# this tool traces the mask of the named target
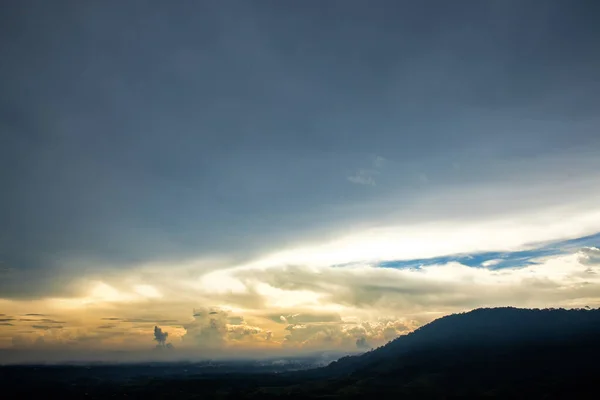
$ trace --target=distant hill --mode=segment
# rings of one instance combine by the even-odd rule
[[[566,395],[570,398],[587,395],[596,376],[600,376],[600,310],[523,309],[507,308],[477,309],[469,312],[450,315],[436,320],[377,349],[359,356],[344,357],[324,368],[305,372],[305,380],[327,381],[339,396],[394,393],[415,396],[437,396],[510,397],[528,393],[528,397]],[[319,393],[332,392],[329,387],[321,387],[315,383],[312,388]]]
[[[469,312],[449,315],[438,319],[406,335],[401,336],[377,349],[361,355],[345,357],[331,364],[327,368],[334,374],[354,372],[367,368],[374,368],[384,362],[399,363],[404,355],[423,351],[477,348],[484,349],[491,346],[498,347],[559,345],[595,335],[600,333],[600,310],[577,309],[573,310],[559,309],[523,309],[507,307],[503,308],[481,308]]]
[[[598,399],[597,379],[600,374],[600,310],[586,310],[493,308],[452,315],[438,319],[407,335],[402,336],[379,348],[358,356],[345,357],[322,368],[290,373],[256,373],[255,369],[224,374],[214,373],[198,375],[158,376],[123,381],[102,379],[93,369],[84,378],[78,373],[61,370],[60,379],[53,378],[52,371],[37,368],[28,372],[26,368],[0,369],[0,379],[5,391],[15,398],[30,398],[58,394],[64,399],[79,398],[207,399],[220,398],[234,399],[315,398],[342,399],[348,398],[407,399],[521,399]],[[111,374],[122,375],[122,367],[114,366]]]

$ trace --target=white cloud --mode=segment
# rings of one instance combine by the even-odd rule
[[[150,285],[141,284],[139,285],[135,285],[134,288],[135,292],[136,292],[141,295],[148,298],[161,298],[162,294],[154,287]]]
[[[506,215],[501,218],[491,218],[473,221],[468,220],[460,224],[455,221],[444,221],[419,223],[366,229],[319,245],[293,248],[268,255],[246,265],[250,267],[261,266],[298,265],[322,266],[361,262],[405,260],[436,257],[457,254],[466,254],[490,251],[514,251],[535,248],[539,243],[560,240],[571,239],[595,233],[600,225],[600,209],[583,211],[548,208],[526,214]],[[556,213],[563,216],[559,219],[553,218]]]
[[[248,325],[241,316],[232,316],[230,312],[226,310],[217,308],[194,309],[193,320],[184,325],[186,332],[182,338],[184,344],[190,347],[208,349],[222,349],[233,343],[267,340],[265,335],[258,336],[264,332],[260,327]]]
[[[373,160],[373,164],[374,168],[379,169],[383,168],[383,167],[387,162],[387,161],[384,157],[380,156],[375,156]]]
[[[102,276],[81,276],[79,297],[42,299],[33,302],[0,300],[0,308],[12,312],[26,312],[35,305],[37,312],[55,312],[87,319],[92,314],[107,316],[133,315],[141,309],[153,314],[184,321],[192,308],[199,305],[233,310],[226,317],[195,320],[182,326],[166,326],[177,348],[231,348],[232,344],[249,346],[268,341],[275,349],[284,341],[288,347],[336,348],[355,349],[357,340],[363,336],[368,344],[376,345],[400,332],[448,313],[484,306],[600,306],[600,250],[587,247],[575,254],[547,257],[538,264],[517,268],[491,270],[498,260],[485,260],[478,269],[456,263],[426,266],[414,271],[374,267],[380,261],[410,260],[489,251],[512,251],[538,248],[540,243],[570,239],[596,233],[600,224],[600,209],[594,196],[582,197],[581,192],[593,186],[578,182],[571,191],[548,188],[527,192],[527,188],[495,188],[425,197],[398,213],[385,214],[385,204],[370,224],[360,228],[354,225],[329,234],[327,239],[313,237],[239,263],[225,257],[141,266],[103,272]],[[300,320],[296,315],[313,315],[319,313],[338,314],[341,321]],[[116,342],[116,338],[74,332],[67,327],[63,330],[73,337],[100,337]],[[53,339],[49,333],[43,339],[50,344]],[[151,332],[143,331],[142,337],[151,337]],[[185,334],[183,343],[175,342]]]
[[[496,265],[497,265],[503,261],[500,259],[489,259],[491,260],[487,260],[481,263],[481,266],[486,267],[486,268],[489,267]]]
[[[600,264],[600,249],[593,247],[585,247],[579,251],[580,257],[580,262],[586,265],[591,265],[595,266]]]
[[[358,169],[356,173],[352,175],[347,177],[347,180],[353,183],[363,185],[376,186],[375,176],[380,173],[382,169],[387,162],[386,158],[379,156],[374,156],[371,163],[371,167],[367,168],[362,168]]]
[[[497,270],[470,267],[456,263],[427,266],[417,269],[396,269],[375,267],[361,264],[347,267],[316,267],[296,266],[235,269],[230,271],[231,276],[250,285],[251,279],[260,281],[264,285],[294,293],[301,298],[303,292],[311,299],[319,299],[314,309],[333,303],[343,307],[345,313],[368,311],[379,313],[396,312],[401,315],[416,313],[425,310],[452,311],[490,305],[538,306],[583,304],[590,301],[600,304],[600,264],[588,264],[585,257],[589,250],[578,253],[547,258],[539,264],[518,268],[509,268]],[[276,297],[279,292],[273,292],[272,303],[276,305]]]
[[[354,175],[347,177],[348,181],[357,184],[375,186],[376,184],[373,175],[377,173],[376,171],[363,169],[359,169]]]
[[[273,351],[298,351],[307,349],[356,351],[358,341],[377,346],[394,337],[442,315],[484,306],[569,307],[600,306],[600,250],[589,246],[574,253],[547,257],[537,260],[538,264],[521,267],[498,269],[471,267],[455,262],[437,265],[426,265],[416,269],[381,268],[367,263],[357,263],[342,267],[327,265],[256,264],[203,273],[199,283],[217,283],[210,275],[215,274],[233,287],[244,288],[243,295],[238,291],[216,291],[209,285],[190,286],[185,280],[166,283],[161,272],[145,278],[163,297],[159,299],[142,296],[131,298],[132,294],[122,293],[107,283],[93,287],[94,302],[79,301],[80,307],[61,311],[79,311],[84,318],[138,313],[141,306],[146,313],[159,315],[187,311],[187,323],[170,325],[167,321],[161,324],[178,349],[195,349],[205,355],[227,354],[235,349],[266,346]],[[27,339],[33,343],[40,334],[47,346],[94,343],[94,347],[116,345],[116,340],[134,341],[127,346],[147,346],[139,337],[151,338],[152,318],[147,327],[120,329],[121,336],[107,336],[113,331],[95,332],[77,329],[68,325],[54,333],[48,331],[32,333]],[[190,305],[199,303],[217,307],[196,309],[193,320],[189,320]],[[0,304],[14,310],[33,306],[14,302],[14,304]],[[35,304],[39,312],[46,312],[50,303]],[[229,311],[223,307],[228,304],[235,308]]]

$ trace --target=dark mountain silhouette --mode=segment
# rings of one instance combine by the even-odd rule
[[[483,308],[464,313],[454,314],[440,318],[406,335],[402,336],[375,350],[359,356],[344,357],[327,367],[331,374],[336,375],[368,369],[376,369],[391,363],[402,365],[402,357],[410,354],[431,351],[457,351],[477,348],[481,351],[493,351],[493,348],[504,348],[528,346],[536,347],[562,345],[588,339],[600,333],[600,310],[577,309],[573,310],[559,309],[522,309],[507,307],[503,308]]]
[[[402,336],[379,348],[358,356],[345,357],[322,368],[290,373],[257,373],[252,369],[225,374],[211,373],[193,376],[145,377],[126,381],[101,379],[97,376],[83,379],[79,373],[72,380],[67,370],[60,372],[61,380],[47,378],[43,369],[29,375],[22,369],[17,373],[6,368],[0,375],[19,377],[0,381],[9,393],[26,398],[57,393],[62,398],[171,398],[175,399],[208,398],[363,398],[374,395],[378,398],[437,399],[466,398],[536,398],[552,399],[597,398],[597,378],[600,372],[600,310],[587,310],[494,308],[477,310],[440,318],[407,335]],[[119,367],[115,366],[114,375],[119,375]]]
[[[593,392],[591,385],[600,369],[600,310],[520,309],[508,308],[478,309],[470,312],[450,315],[436,320],[377,349],[359,356],[345,357],[321,369],[303,372],[305,379],[329,382],[322,390],[316,382],[312,387],[316,396],[327,391],[346,397],[371,394],[390,394],[446,398],[454,396],[463,397],[522,397],[565,398],[584,397]]]

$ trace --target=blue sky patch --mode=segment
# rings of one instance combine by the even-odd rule
[[[418,269],[424,266],[450,263],[455,262],[472,267],[486,267],[490,269],[496,269],[520,267],[536,264],[535,260],[544,257],[570,253],[582,247],[587,247],[591,246],[596,247],[600,246],[600,232],[596,234],[569,240],[544,244],[537,248],[528,250],[509,252],[486,252],[470,254],[462,254],[430,258],[407,260],[399,260],[382,262],[377,265],[380,267],[387,268],[410,269]]]

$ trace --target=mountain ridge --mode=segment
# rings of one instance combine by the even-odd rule
[[[331,363],[325,367],[331,371],[338,369],[347,371],[349,363],[354,368],[373,362],[392,359],[408,352],[416,351],[425,346],[439,347],[460,346],[493,345],[507,344],[514,345],[518,342],[520,346],[528,343],[535,344],[540,342],[568,340],[574,336],[600,334],[600,309],[570,309],[558,308],[536,309],[509,307],[496,307],[492,308],[479,308],[469,311],[447,315],[422,326],[408,334],[397,337],[381,347],[359,355],[347,356]]]

